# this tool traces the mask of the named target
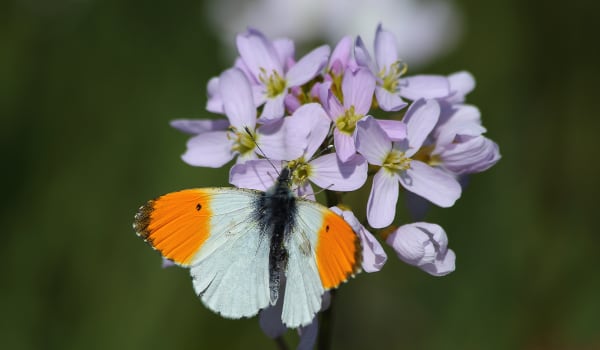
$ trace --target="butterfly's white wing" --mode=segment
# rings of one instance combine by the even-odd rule
[[[321,298],[324,291],[336,287],[355,273],[359,271],[361,256],[360,239],[348,224],[342,218],[332,211],[318,203],[306,200],[297,199],[297,209],[296,224],[286,244],[289,256],[287,265],[285,295],[282,314],[282,322],[292,329],[309,324],[321,307]]]
[[[227,317],[236,318],[252,316],[270,304],[269,265],[270,233],[261,231],[254,212],[260,192],[230,188],[204,188],[170,193],[149,202],[138,211],[134,225],[136,232],[167,258],[184,267],[190,267],[195,290],[208,308]],[[324,291],[336,287],[360,269],[360,239],[340,216],[316,202],[298,199],[294,228],[285,241],[288,258],[286,269],[286,283],[282,315],[283,323],[292,328],[309,324],[321,306],[321,297]]]
[[[260,192],[231,188],[202,188],[171,193],[151,201],[139,211],[134,225],[137,232],[164,256],[183,266],[190,267],[195,291],[208,308],[226,317],[235,318],[252,316],[269,304],[269,238],[267,233],[261,232],[253,216],[255,204]]]

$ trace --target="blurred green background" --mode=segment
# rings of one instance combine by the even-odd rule
[[[230,65],[214,30],[208,26],[201,1],[160,2],[71,0],[51,1],[4,1],[0,6],[0,98],[3,201],[1,216],[0,348],[7,349],[231,349],[276,348],[261,332],[256,319],[226,320],[208,311],[194,295],[187,271],[178,268],[160,269],[160,258],[131,231],[132,215],[145,200],[176,189],[227,184],[226,170],[193,168],[180,161],[187,137],[167,126],[173,118],[205,118],[206,81]],[[463,196],[452,209],[433,209],[426,219],[444,226],[457,257],[457,271],[437,279],[399,261],[388,248],[389,261],[379,274],[362,274],[340,289],[335,311],[334,349],[600,349],[600,259],[597,220],[600,174],[598,164],[598,87],[599,69],[597,11],[589,0],[488,2],[465,0],[456,2],[464,20],[464,35],[455,49],[419,71],[443,75],[465,69],[473,73],[479,85],[467,100],[481,109],[488,136],[499,144],[503,158],[492,170],[473,177]]]

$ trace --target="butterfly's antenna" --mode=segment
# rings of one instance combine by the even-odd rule
[[[311,160],[313,160],[319,157],[324,154],[324,153],[333,149],[334,147],[335,146],[331,144],[317,151],[311,158]]]
[[[260,147],[256,141],[255,137],[254,136],[248,127],[246,126],[244,129],[253,142],[256,147],[260,152],[260,155],[268,161],[270,165],[271,165],[278,176],[280,175],[280,173],[276,166],[273,163],[270,158],[266,156],[264,152]]]
[[[335,184],[331,184],[327,186],[328,187],[323,188],[318,191],[314,193],[315,196],[325,191],[330,189]]]

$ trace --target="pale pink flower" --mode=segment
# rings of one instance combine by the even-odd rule
[[[371,117],[366,118],[358,123],[357,130],[357,149],[367,160],[371,164],[381,167],[379,171],[375,174],[367,208],[367,217],[370,225],[377,228],[386,227],[392,223],[395,215],[398,196],[399,184],[409,191],[413,192],[439,206],[444,207],[451,207],[460,196],[461,187],[454,177],[441,170],[430,166],[412,157],[420,148],[428,135],[436,124],[440,111],[438,103],[433,100],[415,102],[406,113],[407,138],[399,142],[392,142],[376,120]]]
[[[254,94],[258,106],[265,104],[260,118],[265,121],[272,121],[283,117],[285,113],[285,100],[290,88],[301,86],[318,75],[326,64],[330,53],[330,48],[326,45],[318,47],[293,64],[285,58],[289,57],[290,45],[280,42],[283,48],[277,49],[274,43],[269,40],[259,31],[249,28],[245,33],[239,34],[236,40],[240,56],[251,75],[257,83],[254,87]]]
[[[198,121],[180,120],[174,122],[174,127],[187,132],[191,132],[197,135],[188,140],[186,152],[182,155],[182,159],[190,165],[210,167],[221,167],[236,157],[238,162],[257,158],[257,144],[261,149],[261,155],[274,158],[282,157],[286,155],[283,145],[286,137],[284,123],[281,121],[267,125],[257,126],[256,121],[256,108],[254,104],[250,85],[245,75],[238,68],[233,68],[224,72],[219,78],[220,95],[223,99],[223,107],[229,123],[228,129],[224,121]]]
[[[286,165],[292,168],[291,180],[298,195],[314,198],[311,181],[322,188],[338,191],[351,191],[359,188],[365,183],[367,176],[367,163],[362,156],[356,155],[343,164],[339,161],[335,153],[329,153],[315,157],[316,153],[322,145],[329,131],[330,121],[325,112],[319,104],[312,103],[301,106],[292,116],[285,118],[286,128],[293,131],[286,140],[287,157],[279,158],[274,158],[270,161],[262,159],[235,165],[230,172],[230,183],[238,187],[266,190],[272,185],[283,165],[281,161],[285,161]],[[296,141],[292,140],[292,134]]]
[[[401,226],[388,236],[386,240],[389,245],[393,247],[400,259],[409,264],[416,266],[430,274],[436,276],[443,276],[455,271],[455,254],[452,250],[447,248],[448,244],[448,238],[443,228],[438,225],[424,222],[417,222]]]
[[[436,75],[424,75],[402,78],[406,71],[406,65],[398,56],[396,39],[393,33],[385,30],[379,25],[376,31],[374,46],[374,59],[372,59],[361,38],[357,37],[355,48],[355,57],[359,66],[367,67],[377,78],[377,86],[375,90],[375,95],[380,106],[385,111],[396,111],[404,108],[406,104],[401,97],[411,100],[437,98],[450,96],[450,84],[447,77]]]

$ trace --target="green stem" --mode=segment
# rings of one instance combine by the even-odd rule
[[[329,291],[330,295],[330,303],[329,308],[325,310],[321,313],[319,326],[319,330],[317,342],[317,349],[322,350],[327,350],[331,348],[331,339],[333,328],[333,313],[336,290],[333,289]]]
[[[276,344],[278,349],[281,350],[289,350],[289,349],[283,337],[281,336],[278,337],[274,339],[274,340]]]
[[[336,290],[330,290],[330,303],[329,308],[323,311],[320,316],[319,331],[317,342],[317,349],[322,350],[326,350],[330,349],[331,345],[331,339],[333,327],[333,313]],[[328,208],[336,205],[341,204],[341,197],[340,193],[335,191],[325,190],[326,200]]]

